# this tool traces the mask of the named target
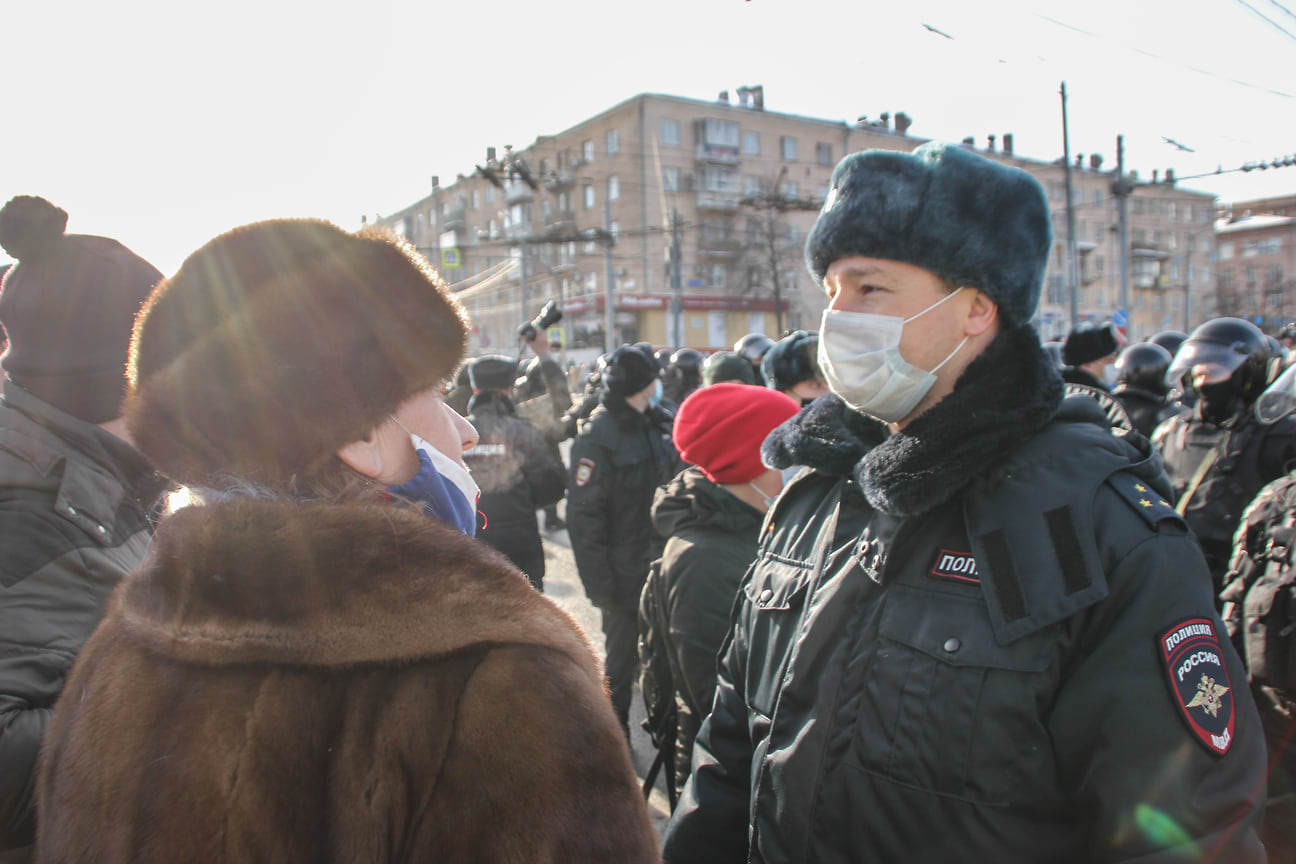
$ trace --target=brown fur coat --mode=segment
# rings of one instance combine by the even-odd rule
[[[575,624],[497,553],[415,512],[394,507],[327,504],[291,505],[245,501],[182,510],[161,524],[149,559],[117,590],[108,617],[84,648],[58,702],[43,754],[37,860],[51,862],[230,861],[646,862],[659,860],[657,843],[590,646]]]

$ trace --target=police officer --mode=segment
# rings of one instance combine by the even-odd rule
[[[1217,318],[1200,325],[1181,346],[1170,367],[1167,380],[1179,383],[1199,399],[1193,410],[1171,417],[1155,430],[1153,441],[1160,451],[1172,485],[1172,502],[1198,537],[1218,593],[1231,554],[1233,537],[1244,509],[1264,485],[1287,473],[1296,463],[1296,417],[1286,417],[1270,425],[1259,423],[1252,408],[1272,375],[1271,350],[1262,332],[1248,321],[1235,318]]]
[[[1106,323],[1099,326],[1080,324],[1070,331],[1062,346],[1062,358],[1064,365],[1061,371],[1063,380],[1072,384],[1080,384],[1108,393],[1115,382],[1112,366],[1118,351],[1118,341],[1111,323]]]
[[[1173,357],[1163,348],[1149,342],[1127,346],[1120,354],[1115,364],[1117,384],[1113,392],[1123,405],[1135,430],[1149,437],[1160,423],[1185,409],[1177,401],[1170,398],[1170,388],[1165,379]]]
[[[561,464],[562,459],[558,444],[569,437],[568,426],[564,421],[565,414],[573,407],[567,376],[551,354],[549,341],[544,330],[535,328],[522,335],[522,339],[535,355],[527,365],[524,373],[515,384],[514,397],[516,404],[522,406],[521,411],[548,439],[552,456]],[[544,507],[544,530],[551,532],[565,530],[566,524],[557,513],[557,502]]]
[[[637,643],[637,615],[639,595],[651,561],[661,553],[662,542],[653,529],[650,512],[655,490],[682,468],[670,438],[670,417],[655,409],[662,390],[655,357],[628,344],[612,353],[603,375],[604,387],[599,405],[581,426],[571,448],[567,514],[568,530],[579,575],[589,599],[601,612],[606,649],[606,668],[613,707],[628,737],[628,719],[634,679],[638,666]]]
[[[689,394],[701,386],[701,371],[704,358],[700,352],[691,348],[680,348],[672,354],[662,377],[664,394],[664,401],[680,406]]]
[[[535,511],[561,501],[566,489],[566,470],[553,454],[549,442],[532,424],[518,417],[511,395],[517,363],[511,358],[500,355],[485,355],[469,363],[469,377],[474,395],[470,398],[468,418],[479,432],[479,443],[463,455],[481,491],[477,507],[485,522],[475,536],[505,554],[525,574],[537,590],[543,590],[545,559]]]
[[[806,262],[830,301],[820,327],[820,364],[832,390],[767,437],[761,454],[770,466],[806,464],[767,513],[757,555],[741,586],[719,663],[713,708],[694,742],[693,771],[664,837],[665,862],[1077,862],[1128,860],[1265,860],[1255,832],[1265,763],[1254,705],[1234,695],[1243,672],[1213,607],[1204,560],[1182,521],[1164,501],[1167,483],[1144,437],[1114,435],[1092,398],[1062,399],[1063,385],[1031,325],[1052,243],[1048,197],[1030,174],[961,147],[928,143],[911,153],[875,150],[852,154],[835,167],[822,211],[806,241]]]
[[[794,399],[803,407],[828,391],[827,384],[819,367],[817,357],[819,342],[819,333],[796,330],[781,339],[767,350],[762,360],[761,373],[767,386]]]
[[[760,375],[761,363],[766,352],[775,344],[773,340],[761,333],[752,332],[744,336],[734,344],[733,351],[751,365],[755,378],[755,383],[761,384]]]
[[[744,358],[733,352],[727,351],[718,351],[707,357],[702,368],[702,387],[726,381],[732,381],[752,385],[757,384],[760,377],[759,370],[755,368]]]

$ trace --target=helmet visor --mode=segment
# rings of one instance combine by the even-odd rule
[[[1257,400],[1255,408],[1257,418],[1263,423],[1271,425],[1296,410],[1296,365],[1282,373],[1261,395]]]
[[[1227,344],[1205,341],[1194,341],[1190,339],[1182,344],[1167,373],[1167,383],[1173,386],[1188,386],[1196,389],[1205,384],[1221,383],[1229,379],[1233,374],[1250,356],[1245,342]]]

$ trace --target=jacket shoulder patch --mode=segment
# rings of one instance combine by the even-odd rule
[[[1173,519],[1182,523],[1182,518],[1175,510],[1173,505],[1152,488],[1134,476],[1125,472],[1117,472],[1109,477],[1107,482],[1120,496],[1154,528],[1164,519]]]
[[[578,463],[577,469],[575,473],[575,485],[582,487],[587,485],[591,479],[596,466],[595,461],[587,458],[581,458]]]
[[[1205,618],[1192,618],[1175,625],[1159,636],[1158,649],[1167,670],[1173,700],[1193,735],[1212,753],[1223,756],[1228,751],[1233,739],[1235,721],[1234,694],[1217,631],[1212,620]]]

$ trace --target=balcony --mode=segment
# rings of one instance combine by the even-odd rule
[[[743,242],[736,237],[705,238],[705,237],[699,240],[699,255],[710,258],[729,259],[736,258],[741,252],[743,248]]]
[[[560,233],[574,229],[576,225],[575,211],[568,209],[554,209],[544,220],[544,228],[547,233]]]
[[[740,159],[738,148],[713,144],[701,143],[697,145],[695,157],[697,162],[728,165],[735,165],[739,163]]]
[[[710,210],[730,212],[735,211],[739,208],[741,197],[735,193],[703,190],[698,192],[696,205],[699,210]]]
[[[505,192],[505,198],[506,204],[510,205],[530,203],[534,200],[534,192],[528,184],[521,182],[514,182],[508,186]]]
[[[458,207],[451,210],[445,217],[440,227],[440,231],[456,231],[466,228],[466,209],[462,207]]]
[[[570,190],[574,187],[575,183],[573,176],[565,173],[558,172],[547,175],[544,182],[546,190],[553,194],[557,194]]]

